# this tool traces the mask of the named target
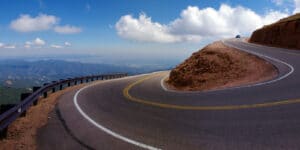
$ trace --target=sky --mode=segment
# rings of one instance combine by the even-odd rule
[[[178,1],[164,0],[1,0],[0,11],[0,58],[15,58],[40,57],[65,58],[69,57],[89,59],[88,56],[100,56],[92,59],[100,63],[125,63],[133,61],[137,62],[145,60],[154,62],[160,60],[181,61],[202,47],[214,41],[226,38],[231,38],[238,34],[242,36],[250,36],[252,31],[262,26],[276,21],[281,18],[288,16],[300,11],[300,0],[262,0],[258,1],[234,0],[182,0]]]

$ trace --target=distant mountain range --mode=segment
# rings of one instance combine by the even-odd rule
[[[159,70],[163,70],[170,69],[171,66],[159,66],[151,65],[140,67],[142,66],[133,66],[105,64],[92,64],[76,62],[72,62],[59,60],[45,60],[35,61],[13,60],[5,60],[7,61],[2,60],[0,63],[0,81],[2,84],[2,86],[19,88],[23,88],[30,87],[34,85],[41,85],[46,82],[50,82],[56,80],[74,77],[98,74],[113,73],[119,73],[119,72],[132,74],[136,74],[150,72]]]

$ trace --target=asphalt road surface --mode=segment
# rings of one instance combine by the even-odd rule
[[[67,93],[62,96],[47,125],[39,130],[37,139],[38,149],[117,149],[168,149],[172,150],[179,149],[222,150],[277,150],[281,149],[296,150],[300,149],[300,98],[300,51],[291,50],[261,46],[247,43],[237,39],[223,41],[226,45],[256,54],[274,64],[278,69],[280,75],[269,81],[240,87],[204,92],[179,92],[167,90],[161,82],[168,74],[168,72],[160,72],[111,80],[96,82],[84,88]]]

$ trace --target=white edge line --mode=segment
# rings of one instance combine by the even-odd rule
[[[163,90],[168,92],[183,93],[200,93],[211,92],[224,90],[233,89],[245,88],[250,87],[259,86],[276,82],[281,80],[287,77],[293,73],[294,71],[294,67],[291,65],[285,62],[275,58],[268,56],[255,52],[251,51],[241,48],[236,47],[231,44],[225,44],[224,40],[222,40],[222,44],[223,43],[226,45],[240,50],[248,52],[248,53],[256,55],[263,59],[264,59],[269,62],[269,61],[264,58],[266,58],[274,61],[277,62],[281,63],[289,67],[290,69],[290,71],[284,75],[279,77],[272,80],[267,81],[254,84],[245,85],[243,86],[233,87],[221,89],[212,90],[204,91],[183,91],[173,90],[166,87],[164,81],[167,77],[167,75],[163,78],[162,78],[160,83]]]
[[[164,89],[162,90],[169,91],[171,90],[166,87],[164,82],[165,80],[168,76],[167,74],[166,76],[162,78],[160,83],[162,88]],[[173,91],[173,90],[172,89],[172,91]]]
[[[141,148],[142,148],[150,150],[159,150],[161,149],[148,145],[147,145],[143,143],[130,139],[109,129],[101,125],[89,117],[80,107],[78,103],[78,95],[84,90],[90,87],[94,86],[94,84],[90,85],[88,85],[84,87],[77,91],[75,95],[74,96],[73,101],[76,107],[76,108],[81,115],[92,124],[99,129],[108,134],[118,139],[128,143],[132,144]],[[132,77],[128,77],[126,78],[137,77],[135,76],[130,76]],[[142,75],[137,75],[140,76]],[[143,75],[145,75],[144,73]]]
[[[289,72],[282,76],[273,80],[272,80],[265,82],[259,83],[252,86],[267,84],[271,83],[276,82],[283,79],[287,77],[294,72],[294,67],[286,62],[283,61],[269,56],[265,55],[255,52],[247,50],[242,48],[237,48],[239,47],[234,46],[231,44],[229,44],[231,47],[241,50],[245,51],[249,53],[251,53],[260,57],[264,59],[265,58],[281,63],[289,67],[290,68],[290,72]],[[222,40],[223,43],[228,46],[228,44],[225,44],[224,40]]]

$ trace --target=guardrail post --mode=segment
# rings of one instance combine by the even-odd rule
[[[83,83],[83,79],[81,79],[81,85]]]
[[[21,93],[20,99],[22,100],[20,101],[24,101],[27,97],[31,95],[33,93]],[[26,110],[24,111],[23,112],[20,116],[23,117],[27,116],[26,115]]]
[[[55,93],[56,89],[56,87],[55,85],[52,89],[52,93]],[[52,81],[53,84],[57,82],[58,81]]]
[[[48,94],[47,91],[43,93],[43,97],[46,98],[47,98]]]
[[[60,84],[59,89],[60,90],[64,89],[63,88],[63,84]]]
[[[90,82],[89,81],[89,79],[86,79],[86,83]]]
[[[40,86],[35,86],[32,88],[33,92],[35,92],[41,88]]]
[[[71,82],[68,82],[68,87],[72,86],[71,85]]]
[[[77,80],[75,80],[74,83],[74,85],[77,85]]]
[[[33,93],[40,89],[42,87],[36,86],[35,86],[31,89],[33,89]],[[33,104],[35,107],[38,103],[38,97],[37,99],[33,101]]]
[[[17,106],[15,105],[17,104],[3,104],[1,105],[0,106],[0,114],[4,113],[5,112],[13,107]],[[0,140],[1,140],[7,137],[8,127],[5,128],[1,130],[0,131]]]
[[[93,76],[91,79],[92,83],[94,80]]]
[[[1,130],[0,131],[0,140],[1,140],[7,137],[8,127],[5,128]]]
[[[47,92],[49,91],[47,91],[43,93],[43,97],[46,98],[47,98],[48,93]],[[44,83],[43,85],[45,86],[49,84],[50,83]]]

